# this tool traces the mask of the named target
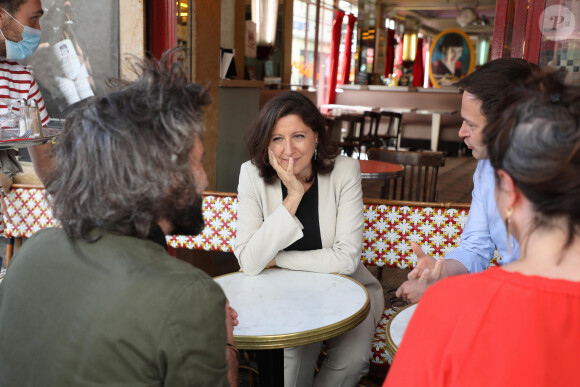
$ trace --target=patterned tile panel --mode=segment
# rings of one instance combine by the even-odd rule
[[[468,210],[446,209],[439,207],[414,207],[390,205],[379,205],[365,204],[362,254],[361,259],[367,265],[386,266],[404,268],[413,268],[417,261],[415,254],[411,251],[410,242],[414,241],[420,244],[425,252],[435,257],[442,257],[459,243],[459,237],[467,220]],[[205,227],[202,233],[196,236],[176,235],[167,236],[168,245],[174,248],[201,249],[211,251],[220,251],[231,252],[235,240],[237,223],[238,201],[236,197],[205,195],[203,205],[203,213],[205,221]],[[6,197],[9,213],[12,218],[13,223],[6,223],[4,232],[6,237],[29,237],[41,228],[57,226],[58,221],[54,220],[43,189],[27,188],[15,188]],[[498,256],[493,258],[493,264],[497,263]]]
[[[376,205],[366,205],[364,214],[363,253],[362,259],[365,264],[370,265],[397,267],[405,269],[415,267],[418,259],[411,249],[410,243],[415,242],[420,244],[424,252],[434,257],[442,257],[457,246],[468,216],[468,210],[449,209],[433,207],[419,207]]]
[[[387,364],[391,364],[392,358],[387,349],[386,344],[386,327],[389,320],[393,317],[396,312],[396,310],[392,308],[387,308],[389,309],[385,309],[377,326],[375,334],[372,345],[372,353],[371,363],[376,364],[382,365]]]
[[[12,223],[5,222],[5,226],[4,233],[6,237],[29,237],[37,231],[43,228],[56,226],[56,222],[53,218],[49,205],[45,197],[45,193],[44,189],[22,188],[14,188],[6,197],[6,201],[8,208],[8,213],[12,219]]]
[[[197,236],[175,235],[167,236],[167,241],[169,246],[175,248],[200,249],[210,251],[220,251],[229,252],[233,251],[233,244],[235,240],[236,232],[238,205],[238,201],[236,197],[228,197],[205,195],[202,209],[205,222],[205,226],[203,232]]]

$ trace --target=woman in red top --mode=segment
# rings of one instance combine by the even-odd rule
[[[580,88],[562,84],[556,74],[538,70],[529,82],[507,94],[484,133],[490,159],[496,173],[496,201],[499,213],[505,221],[508,233],[512,233],[521,246],[520,260],[499,268],[492,268],[482,273],[448,278],[429,289],[422,298],[409,325],[385,382],[384,386],[556,386],[578,385],[580,378],[580,219]]]

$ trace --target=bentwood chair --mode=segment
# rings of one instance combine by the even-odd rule
[[[330,144],[339,148],[347,155],[350,157],[356,149],[360,158],[361,147],[360,134],[363,133],[365,124],[365,118],[363,114],[355,113],[345,113],[331,119],[327,119],[327,131],[330,142]]]
[[[364,119],[364,124],[363,129],[361,133],[359,141],[361,145],[361,149],[364,145],[365,151],[373,147],[381,147],[381,140],[378,135],[379,127],[381,119],[381,113],[376,111],[365,111],[363,115]]]
[[[425,202],[436,202],[438,194],[436,189],[439,167],[445,166],[445,153],[429,151],[422,152],[402,151],[372,148],[367,151],[368,159],[400,164],[405,167],[405,172],[401,178],[396,180],[386,188],[389,192],[382,192],[382,197],[390,199]]]
[[[384,122],[386,119],[386,130],[379,132],[379,125],[377,124],[376,136],[380,143],[379,147],[387,147],[385,148],[393,147],[398,150],[400,140],[402,120],[402,113],[398,112],[390,111],[380,111],[381,122]]]

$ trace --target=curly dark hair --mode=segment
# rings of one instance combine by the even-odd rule
[[[190,165],[190,153],[196,141],[203,139],[202,108],[210,102],[207,90],[197,84],[189,83],[184,68],[172,60],[179,50],[173,50],[165,54],[160,61],[134,59],[133,68],[137,76],[134,82],[117,81],[118,89],[100,97],[93,97],[81,108],[74,111],[67,117],[63,132],[54,149],[56,166],[45,186],[51,198],[53,212],[70,238],[81,238],[90,242],[100,239],[101,234],[94,236],[90,231],[96,228],[106,232],[145,238],[161,218],[171,219],[172,212],[187,208],[200,197]]]
[[[248,147],[251,161],[258,169],[262,178],[270,184],[277,180],[277,174],[269,163],[268,150],[273,129],[279,119],[291,115],[296,115],[300,117],[304,124],[318,134],[318,154],[316,160],[312,159],[313,173],[325,174],[331,172],[334,166],[334,160],[337,154],[336,149],[328,144],[325,121],[318,109],[310,99],[298,92],[289,91],[278,95],[267,102],[251,125],[245,136],[245,140]]]
[[[536,213],[534,224],[534,228],[550,225],[553,219],[562,218],[567,220],[568,246],[575,236],[580,234],[580,87],[563,84],[558,73],[535,67],[527,82],[521,86],[510,89],[499,102],[500,108],[492,115],[489,123],[484,130],[484,139],[489,153],[490,161],[495,170],[503,169],[512,177],[516,186],[532,204]]]

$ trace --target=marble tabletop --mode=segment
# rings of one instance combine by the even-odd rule
[[[404,334],[412,316],[416,308],[417,304],[408,305],[400,309],[392,318],[387,325],[386,330],[386,340],[387,350],[393,357],[401,343]]]
[[[234,329],[234,339],[236,346],[242,349],[271,349],[292,347],[320,341],[337,336],[357,326],[369,313],[370,303],[367,291],[360,283],[348,277],[335,274],[315,273],[274,268],[262,271],[259,275],[251,276],[238,272],[216,277],[215,281],[222,287],[232,306],[238,313],[239,324]]]

